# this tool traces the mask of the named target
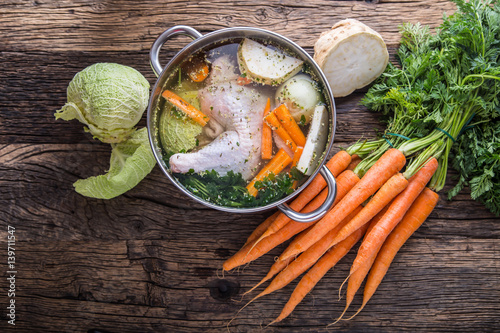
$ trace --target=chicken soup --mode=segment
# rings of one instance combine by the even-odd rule
[[[251,207],[267,205],[292,193],[315,171],[325,151],[330,131],[330,113],[324,102],[323,88],[300,59],[287,51],[260,41],[247,38],[218,44],[214,47],[201,50],[186,60],[172,73],[163,89],[160,104],[159,136],[164,159],[174,177],[188,190],[205,201],[221,206],[234,207]]]

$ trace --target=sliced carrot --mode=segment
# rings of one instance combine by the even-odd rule
[[[182,111],[195,121],[201,125],[205,126],[209,120],[209,117],[204,114],[175,93],[169,90],[165,90],[162,94],[164,98],[176,107]]]
[[[402,246],[421,225],[426,220],[437,204],[439,197],[437,194],[428,188],[425,188],[413,203],[401,221],[387,238],[377,255],[374,263],[368,276],[365,286],[362,305],[357,313],[361,311],[375,292],[382,281],[394,258]]]
[[[262,134],[261,145],[261,158],[267,160],[271,159],[272,157],[272,150],[273,146],[272,135],[272,131],[268,124],[265,122],[263,122]],[[271,107],[270,103],[270,99],[268,98],[264,111],[263,116],[264,118],[270,111]]]
[[[276,116],[273,112],[269,112],[265,118],[264,116],[264,122],[266,122],[276,133],[285,143],[287,145],[291,148],[292,151],[295,151],[297,145],[290,135],[282,125]]]
[[[363,262],[375,255],[375,251],[385,240],[389,234],[402,219],[407,211],[411,206],[414,201],[422,191],[437,169],[438,165],[437,159],[433,158],[426,163],[414,176],[410,178],[407,188],[396,197],[389,207],[386,213],[375,227],[368,233],[366,238],[362,243],[350,271],[351,274],[361,266]]]
[[[305,146],[306,142],[306,138],[302,131],[290,113],[289,110],[285,104],[281,104],[276,108],[273,111],[278,119],[281,123],[292,139],[298,146]]]
[[[276,232],[267,237],[265,237],[257,243],[257,241],[251,242],[246,245],[230,258],[225,261],[222,268],[226,271],[231,270],[236,267],[243,265],[258,258],[289,239],[314,224],[316,222],[302,223],[291,221]],[[337,196],[334,205],[338,203],[355,185],[360,179],[351,171],[345,171],[337,177]],[[323,201],[314,201],[308,204],[300,211],[303,213],[307,213],[313,211],[319,207],[323,202],[328,190],[324,189],[321,195],[323,195]],[[281,213],[278,217],[285,214]]]
[[[372,195],[391,177],[405,165],[406,159],[404,155],[397,149],[389,149],[368,171],[348,194],[328,213],[319,221],[316,223],[309,233],[309,237],[304,237],[303,242],[297,243],[294,248],[284,252],[280,257],[280,261],[292,256],[294,256],[304,251],[337,225],[358,206],[366,200]]]
[[[267,176],[271,173],[277,175],[286,167],[292,162],[292,158],[286,153],[284,149],[280,149],[276,155],[264,166],[254,178],[247,186],[247,190],[249,191],[250,195],[257,196],[258,190],[254,186],[257,181],[261,181]]]
[[[188,75],[191,79],[192,81],[197,82],[202,82],[208,77],[209,73],[209,68],[206,62],[202,60],[197,60],[190,64],[188,71]]]
[[[239,76],[237,80],[237,84],[241,86],[247,85],[253,82],[252,81],[252,80],[246,77],[240,76]]]
[[[368,222],[385,207],[401,192],[407,187],[408,183],[406,179],[401,173],[397,173],[388,180],[376,193],[361,211],[361,212],[354,217],[349,223],[340,230],[332,242],[331,247],[349,236],[350,234],[358,229],[363,225]]]
[[[294,155],[292,161],[291,168],[297,167],[296,166],[299,161],[304,149],[305,148],[301,146],[297,146],[296,150],[294,151]],[[298,183],[297,179],[293,184],[292,186],[294,189],[297,188]]]
[[[291,167],[295,167],[300,159],[301,156],[303,152],[304,148],[303,146],[297,146],[297,148],[295,149]]]

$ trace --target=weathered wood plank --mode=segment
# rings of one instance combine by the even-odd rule
[[[202,240],[208,237],[216,237],[222,234],[235,241],[235,247],[239,245],[270,212],[258,214],[229,214],[209,209],[189,199],[164,176],[158,167],[137,186],[126,194],[112,200],[99,200],[83,197],[75,192],[72,185],[77,179],[102,174],[108,167],[110,148],[105,144],[55,145],[12,144],[0,147],[0,204],[0,219],[20,226],[19,234],[24,240],[43,241],[48,239],[71,240],[99,238],[124,239],[154,239],[161,238],[172,239],[186,235]],[[432,217],[423,228],[427,237],[440,237],[445,234],[449,237],[470,237],[487,238],[499,236],[498,219],[484,209],[481,204],[471,201],[465,192],[453,201],[441,200]]]
[[[148,51],[155,38],[169,24],[161,24],[156,21],[186,22],[200,10],[198,5],[194,6],[184,2],[176,2],[160,8],[149,2],[131,7],[128,2],[119,2],[113,5],[107,3],[23,2],[14,1],[2,5],[0,19],[0,42],[3,46],[0,55],[0,69],[3,79],[0,85],[0,143],[28,142],[47,143],[53,142],[80,143],[89,141],[89,136],[83,133],[81,124],[75,122],[54,121],[53,113],[66,102],[65,90],[69,82],[76,73],[85,67],[96,62],[117,62],[134,67],[144,74],[153,86],[155,78],[149,66]],[[207,3],[203,11],[209,14],[200,16],[200,27],[204,26],[203,20],[216,20],[216,26],[209,25],[199,30],[210,31],[220,28],[226,21],[227,26],[252,25],[275,29],[296,41],[312,54],[312,46],[320,31],[327,29],[333,22],[348,16],[347,11],[374,21],[369,23],[376,29],[397,35],[397,26],[405,16],[391,15],[391,11],[401,10],[399,4],[383,3],[373,4],[361,2],[339,1],[319,3],[299,7],[293,3],[265,4],[237,2],[237,8],[229,13],[219,12],[233,7],[221,2]],[[339,131],[348,135],[365,124],[369,127],[381,127],[373,118],[367,118],[359,113],[365,109],[357,105],[362,95],[354,94],[344,106],[342,99],[338,99]],[[440,18],[425,14],[425,9],[435,13],[440,11],[442,6],[450,6],[449,2],[409,2],[404,8],[410,12],[417,6],[425,22],[438,22]],[[162,59],[168,59],[188,41],[182,38],[171,43],[163,52]],[[257,22],[232,21],[240,9],[245,13],[256,11]],[[281,30],[280,26],[283,16],[294,18],[287,25],[293,28]],[[387,11],[389,16],[378,19],[381,11]],[[116,33],[116,28],[124,24],[128,27]],[[143,41],[138,36],[147,34],[147,43]],[[388,42],[390,48],[394,48],[398,41]],[[360,136],[349,135],[349,140],[357,140]],[[297,29],[298,24],[309,31],[301,31]],[[245,20],[253,16],[246,15],[241,19]],[[149,25],[160,25],[155,30]],[[367,15],[373,9],[377,14]],[[138,126],[145,126],[144,119]],[[314,24],[306,23],[314,18]],[[338,136],[336,141],[342,141],[342,137]],[[16,16],[23,13],[22,19]],[[363,122],[357,122],[362,116]],[[311,31],[312,26],[318,31]],[[273,25],[269,21],[278,23]]]
[[[0,215],[0,244],[5,244],[7,225],[16,226],[16,254],[18,274],[16,278],[17,332],[46,332],[106,330],[110,332],[222,332],[243,304],[240,296],[263,277],[285,243],[244,269],[222,275],[220,269],[223,261],[238,250],[252,230],[271,212],[247,215],[229,214],[209,209],[188,199],[167,180],[157,168],[133,190],[113,200],[96,200],[82,197],[73,191],[74,180],[105,172],[111,147],[91,139],[78,122],[54,121],[53,112],[64,104],[66,86],[76,72],[95,62],[118,62],[139,69],[153,85],[155,78],[149,66],[148,54],[151,44],[162,31],[176,24],[189,24],[205,33],[221,28],[246,25],[273,30],[292,39],[312,54],[316,37],[338,20],[349,17],[359,19],[381,33],[388,45],[392,62],[399,38],[398,25],[407,21],[438,26],[444,11],[451,13],[455,5],[445,0],[323,1],[300,3],[293,1],[153,1],[32,1],[6,0],[0,6]],[[441,198],[435,211],[401,250],[379,289],[364,311],[353,320],[339,323],[334,329],[352,332],[489,332],[497,331],[500,320],[499,219],[487,211],[465,191],[452,201]],[[287,320],[265,330],[269,332],[323,332],[343,309],[344,301],[337,301],[337,292],[355,255],[353,250],[330,272]],[[358,104],[367,88],[337,100],[337,123],[336,145],[345,147],[363,137],[373,137],[381,126],[377,116]],[[278,315],[296,283],[247,307],[230,325],[230,332],[256,332]],[[162,49],[162,60],[165,64],[189,39],[181,36]],[[0,271],[7,272],[5,252],[0,252]],[[352,306],[353,312],[361,302],[359,294]],[[7,279],[1,279],[0,289],[7,290]],[[1,306],[0,316],[6,319],[7,307]],[[0,331],[5,331],[6,321],[1,320]],[[145,126],[145,116],[138,126]]]
[[[450,2],[442,0],[400,1],[317,1],[299,4],[295,1],[239,1],[235,2],[222,0],[206,2],[172,1],[159,4],[152,0],[135,3],[124,1],[56,1],[15,1],[11,0],[4,3],[0,9],[0,43],[4,46],[4,50],[15,51],[49,50],[54,51],[112,51],[149,50],[152,42],[162,31],[176,24],[188,24],[203,32],[207,32],[227,27],[242,26],[252,26],[272,30],[295,40],[302,46],[312,46],[322,31],[332,26],[335,22],[345,18],[354,18],[359,19],[381,33],[388,44],[394,44],[398,42],[397,26],[404,22],[409,21],[435,26],[440,22],[444,11],[452,12],[455,7]],[[175,46],[182,45],[172,41]]]
[[[227,238],[222,237],[198,243],[188,238],[173,240],[35,242],[18,241],[17,246],[20,260],[16,282],[18,288],[16,329],[23,331],[34,330],[48,332],[102,330],[113,332],[191,332],[202,327],[207,332],[221,332],[244,303],[240,295],[261,279],[273,261],[273,252],[239,272],[232,272],[221,278],[219,269],[225,256],[218,248],[227,245]],[[410,240],[399,253],[383,283],[366,308],[352,321],[339,323],[334,329],[352,332],[381,331],[495,331],[500,311],[498,263],[490,259],[499,256],[498,247],[491,240],[472,239],[438,240],[416,238]],[[266,330],[270,332],[321,332],[342,310],[344,301],[337,301],[337,290],[347,273],[355,253],[350,253],[326,276],[288,319]],[[294,287],[295,283],[252,304],[240,313],[229,327],[231,332],[248,332],[256,330],[270,322],[278,314]],[[218,289],[228,286],[237,286],[225,293]],[[352,307],[353,311],[361,303],[358,296]],[[5,263],[1,261],[0,269],[5,270]]]
[[[150,83],[154,84],[154,76],[149,66],[147,53],[101,52],[94,53],[82,52],[57,53],[41,52],[28,53],[16,52],[0,52],[0,70],[4,79],[0,84],[0,143],[25,142],[52,143],[87,143],[92,141],[91,136],[84,133],[82,124],[77,121],[56,121],[53,114],[66,103],[66,90],[69,83],[75,74],[84,68],[94,63],[101,62],[115,62],[134,67],[141,71],[148,79]],[[145,126],[145,120],[141,120],[139,126]]]
[[[53,54],[44,52],[23,54],[8,52],[0,53],[0,70],[5,78],[0,84],[0,143],[88,143],[92,141],[90,134],[84,133],[82,124],[75,120],[69,122],[61,120],[56,121],[54,117],[55,111],[63,106],[66,101],[66,88],[74,75],[87,66],[97,62],[116,62],[134,67],[146,76],[153,88],[155,78],[149,66],[147,53],[128,53],[112,52],[104,54],[100,53],[69,53]],[[344,144],[358,140],[361,136],[370,137],[375,136],[375,129],[383,129],[376,114],[367,112],[365,108],[359,104],[363,94],[356,93],[350,96],[336,99],[337,119],[337,130],[335,141]],[[142,127],[146,125],[146,113],[137,126]]]

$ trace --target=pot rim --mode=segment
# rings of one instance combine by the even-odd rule
[[[323,174],[329,170],[324,166],[332,149],[336,127],[336,108],[332,91],[324,74],[311,55],[293,41],[277,33],[265,29],[250,27],[235,27],[219,29],[203,35],[199,33],[193,28],[185,26],[177,26],[170,29],[178,27],[190,29],[188,31],[174,32],[174,34],[187,34],[194,39],[175,54],[158,74],[152,57],[151,63],[153,70],[158,77],[152,90],[147,112],[147,125],[150,143],[154,155],[162,171],[176,187],[195,201],[213,209],[234,213],[249,213],[265,211],[277,207],[282,210],[283,206],[289,209],[286,203],[298,195],[304,190],[319,172],[328,180],[328,175]],[[238,208],[234,207],[220,206],[202,199],[185,188],[172,174],[162,158],[162,150],[158,143],[156,122],[155,115],[159,98],[164,85],[170,75],[169,70],[173,66],[174,68],[186,58],[201,49],[216,42],[246,37],[266,41],[271,41],[291,50],[300,56],[304,62],[310,65],[314,73],[323,85],[323,94],[326,99],[325,103],[330,116],[328,140],[323,156],[315,170],[309,177],[297,190],[283,198],[263,206]],[[167,30],[157,39],[156,44],[160,38]],[[154,53],[152,48],[150,56]],[[329,201],[333,203],[334,197]],[[159,50],[155,50],[157,56]],[[166,40],[161,43],[161,47]]]

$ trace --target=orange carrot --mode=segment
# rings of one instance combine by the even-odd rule
[[[292,256],[294,256],[304,251],[337,225],[358,206],[366,200],[372,195],[391,177],[403,167],[406,161],[405,156],[397,149],[391,148],[382,155],[379,159],[368,171],[348,194],[328,213],[319,221],[316,223],[309,233],[309,237],[304,237],[302,242],[296,244],[294,248],[284,252],[280,257],[280,261]]]
[[[340,227],[332,230],[315,244],[297,258],[289,258],[286,260],[277,260],[272,266],[265,278],[256,286],[252,290],[256,288],[259,285],[268,280],[278,273],[282,272],[286,268],[287,272],[282,275],[279,283],[286,283],[282,285],[274,281],[272,283],[275,287],[279,285],[282,286],[274,290],[280,289],[304,272],[316,262],[328,249],[328,243],[340,228]],[[300,241],[301,238],[306,236],[309,228],[300,233],[288,246],[293,246],[294,242]],[[354,213],[345,218],[341,225],[343,225],[349,221],[354,215]]]
[[[305,148],[301,146],[297,146],[296,150],[294,151],[294,155],[292,161],[291,168],[297,167],[296,166],[299,161],[304,149]],[[294,181],[294,182],[292,186],[295,189],[297,187],[298,181]]]
[[[164,98],[176,107],[182,111],[195,121],[201,125],[205,126],[209,120],[209,117],[204,114],[175,93],[169,90],[165,90],[162,94]]]
[[[353,300],[356,293],[359,289],[366,276],[370,270],[375,259],[375,256],[367,261],[356,271],[350,275],[346,295],[346,304],[344,309],[342,313],[336,321],[326,326],[333,325],[343,318],[343,317]],[[381,248],[379,247],[375,250],[377,251]]]
[[[375,255],[375,251],[385,240],[389,234],[401,220],[414,201],[423,190],[430,179],[438,167],[438,163],[436,159],[432,158],[410,179],[407,188],[396,197],[389,207],[386,213],[375,227],[368,233],[366,238],[362,243],[350,271],[351,274],[357,270],[362,264],[366,260]]]
[[[293,158],[291,166],[292,168],[296,166],[303,152],[304,148],[303,146],[297,146],[297,148],[295,149]]]
[[[276,116],[273,112],[271,112],[267,114],[268,115],[264,118],[264,122],[268,124],[278,135],[285,143],[287,145],[293,150],[291,151],[295,151],[297,145],[290,135],[282,125]]]
[[[242,86],[252,83],[252,80],[246,77],[240,76],[239,76],[237,80],[237,84],[241,86]]]
[[[319,173],[311,182],[298,196],[290,205],[290,208],[296,211],[300,211],[326,187],[326,182],[322,176]],[[351,158],[347,152],[343,151],[338,151],[326,164],[326,166],[332,173],[336,177],[344,170],[350,162]],[[261,237],[262,238],[266,237],[274,233],[287,224],[291,220],[285,214],[281,214]],[[324,202],[324,199],[320,202]]]
[[[278,119],[281,123],[292,139],[298,146],[304,146],[306,143],[306,138],[302,131],[290,113],[286,105],[282,104],[273,110],[273,111]]]
[[[276,211],[275,213],[270,216],[255,229],[252,233],[247,239],[244,245],[244,246],[250,243],[251,242],[253,242],[261,236],[269,226],[276,218],[280,213],[280,211]]]
[[[320,191],[326,186],[326,182],[321,175],[317,175],[302,193],[289,205],[292,209],[299,211]],[[328,161],[326,165],[335,177],[348,165],[350,159],[350,155],[344,151],[340,151]],[[264,238],[272,234],[290,222],[290,218],[284,214],[280,214],[276,219],[256,242],[257,243]],[[314,207],[320,207],[325,200],[328,192],[324,190],[325,194],[321,194],[322,199],[318,200],[315,199],[318,205]],[[352,171],[348,176],[357,182],[359,179]]]
[[[267,160],[272,158],[272,150],[273,146],[272,135],[272,131],[268,124],[265,122],[263,122],[262,134],[261,145],[261,158]],[[268,97],[267,102],[264,110],[263,117],[264,117],[269,113],[271,108],[270,104],[270,100]]]
[[[360,287],[363,281],[371,267],[373,263],[374,257],[373,260],[366,262],[366,264],[349,277],[349,281],[346,294],[346,305],[342,313],[338,319],[333,323],[329,325],[332,325],[339,321],[344,315],[348,308],[352,302],[357,291]],[[366,234],[370,232],[373,228],[380,220],[388,209],[386,206],[382,211],[377,214],[370,222],[370,223],[363,226],[360,228],[365,228],[365,232],[364,234],[366,239]],[[339,291],[340,294],[340,288]]]
[[[289,258],[288,260],[280,261],[275,261],[264,278],[263,278],[255,285],[250,289],[243,294],[243,296],[248,294],[249,293],[250,293],[257,288],[262,284],[267,281],[280,272],[286,267],[295,259],[293,258]]]
[[[292,158],[286,153],[284,149],[280,149],[276,155],[264,166],[254,178],[247,186],[247,190],[249,191],[250,195],[257,196],[258,190],[254,186],[257,181],[261,181],[267,176],[271,173],[277,175],[287,166],[292,162]]]
[[[326,199],[328,194],[328,188],[326,188],[322,190],[320,194],[315,197],[309,204],[310,205],[315,207],[319,207]],[[348,178],[350,179],[350,183],[356,183],[359,181],[359,177],[353,172],[350,170],[345,170],[337,177],[337,181],[342,178]],[[346,193],[344,193],[343,197]]]
[[[401,173],[397,173],[388,180],[376,193],[370,200],[366,206],[345,226],[341,229],[332,242],[331,247],[348,237],[353,232],[369,221],[386,206],[390,203],[390,201],[406,188],[409,183]]]
[[[316,263],[317,260],[329,249],[331,241],[340,228],[348,222],[362,208],[360,206],[356,209],[340,223],[337,227],[333,229],[317,242],[308,249],[302,253],[295,260],[291,261],[287,267],[273,280],[263,293],[263,295],[271,292],[279,289],[283,287]],[[300,241],[300,238],[307,236],[307,230],[305,230],[303,234],[292,241],[289,246],[293,247],[294,242]],[[281,261],[277,261],[278,264]]]
[[[302,223],[291,221],[276,232],[269,236],[264,238],[257,244],[255,241],[246,245],[230,258],[225,261],[222,268],[227,271],[239,266],[243,265],[256,259],[273,249],[273,248],[286,241],[295,235],[314,224],[316,222]],[[360,179],[351,171],[345,171],[337,177],[337,195],[334,205],[338,203],[355,185]],[[305,213],[313,211],[319,207],[323,203],[324,199],[321,201],[317,201],[315,200],[304,207],[301,212]],[[327,189],[324,189],[325,197],[326,198]]]
[[[381,282],[398,251],[409,238],[421,225],[427,218],[433,210],[438,202],[439,196],[429,188],[425,188],[413,203],[402,220],[387,238],[376,257],[375,261],[369,274],[365,286],[362,305],[356,314],[361,311],[375,292]]]
[[[342,226],[346,224],[361,210],[361,206],[358,206],[355,210],[342,221],[338,226],[331,230],[322,238],[308,249],[299,255],[296,259],[301,262],[309,262],[314,258],[311,256],[315,255],[316,257],[314,261],[311,265],[322,255],[330,248],[329,244],[338,231],[340,230]],[[294,247],[295,242],[300,242],[301,238],[306,237],[308,230],[306,229],[300,236],[295,238],[287,247]],[[293,265],[297,266],[299,264],[295,263]],[[309,265],[306,269],[310,267]],[[307,260],[303,259],[307,258]]]
[[[275,273],[279,272],[279,273],[268,286],[265,290],[251,300],[249,303],[259,298],[284,287],[316,263],[316,262],[326,251],[335,233],[340,229],[341,225],[337,226],[339,227],[333,229],[319,241],[294,260],[284,260],[288,264],[283,264],[282,261],[277,261],[270,269]],[[353,215],[352,213],[350,216],[346,217],[342,223],[346,224]],[[304,237],[305,233],[303,233],[296,238],[297,239]],[[264,282],[262,280],[257,286]]]
[[[205,80],[208,77],[209,73],[209,68],[206,62],[202,60],[197,60],[190,64],[190,65],[188,69],[188,75],[191,79],[192,81],[197,82],[201,82]]]
[[[263,239],[258,243],[254,242],[247,244],[231,257],[223,263],[223,269],[227,271],[250,262],[262,256],[280,244],[281,244],[300,232],[311,226],[314,222],[304,223],[298,223],[293,225],[291,224],[284,227],[272,235]]]
[[[360,163],[362,159],[356,154],[353,154],[351,160],[351,162],[347,168],[349,170],[354,170],[356,166]]]
[[[263,283],[270,279],[274,276],[280,272],[291,263],[294,259],[295,258],[289,258],[289,260],[281,261],[275,261],[264,278],[249,290],[244,293],[243,295],[245,295],[251,292],[261,285]],[[308,229],[306,229],[298,234],[295,238],[295,239],[299,239],[302,237],[304,237]]]
[[[365,225],[347,238],[332,248],[322,256],[312,268],[304,275],[295,288],[291,296],[278,317],[268,325],[279,322],[288,316],[296,307],[324,276],[328,271],[338,263],[351,249],[361,238],[365,232],[368,225]]]

